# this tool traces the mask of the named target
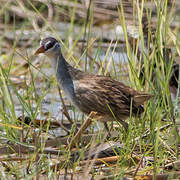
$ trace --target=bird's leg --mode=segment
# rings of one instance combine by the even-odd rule
[[[118,123],[119,121],[124,128],[127,134],[128,130],[128,123],[127,123],[124,121],[120,119],[118,119]]]
[[[111,135],[107,122],[104,122],[104,126],[108,133],[108,137],[111,137]]]

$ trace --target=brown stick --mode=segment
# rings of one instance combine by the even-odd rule
[[[58,88],[59,94],[63,107],[63,113],[71,124],[73,124],[73,122],[69,115],[69,114],[65,105],[64,101],[62,97],[61,91],[59,87],[58,85]]]
[[[82,161],[79,162],[81,166],[82,165],[89,163],[87,164],[89,164],[94,161],[94,164],[97,165],[103,164],[106,163],[114,163],[120,159],[120,157],[118,156],[112,156],[110,157],[99,158],[95,159]]]
[[[77,143],[78,142],[80,137],[82,134],[87,128],[91,123],[93,118],[95,117],[97,113],[95,112],[91,112],[88,117],[84,122],[78,131],[73,138],[70,145],[70,149],[74,147]]]

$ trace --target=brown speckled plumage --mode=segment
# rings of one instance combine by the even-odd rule
[[[75,95],[79,105],[78,106],[81,111],[88,114],[92,111],[98,112],[98,115],[102,116],[106,115],[107,116],[111,116],[111,118],[102,121],[111,121],[112,119],[112,111],[117,119],[125,120],[126,118],[130,116],[130,111],[132,111],[132,115],[140,114],[144,111],[142,104],[149,99],[151,95],[144,93],[136,91],[120,82],[116,81],[109,77],[98,75],[88,74],[78,70],[74,75],[75,69],[69,65],[68,69],[73,80],[75,88]]]

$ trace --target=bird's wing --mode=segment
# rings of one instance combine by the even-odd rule
[[[78,81],[74,81],[75,87],[75,92],[77,100],[78,100],[80,109],[84,112],[89,113],[92,111],[98,111],[96,112],[106,113],[110,111],[117,114],[123,114],[128,116],[130,112],[130,108],[132,107],[132,112],[135,113],[138,111],[138,107],[142,101],[141,102],[137,96],[137,102],[139,102],[140,103],[135,104],[134,99],[134,95],[138,95],[137,91],[136,91],[129,87],[124,85],[124,84],[114,80],[108,77],[102,76],[88,76]],[[142,106],[141,109],[142,111]]]

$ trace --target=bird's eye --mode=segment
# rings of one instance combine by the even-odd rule
[[[45,50],[47,50],[53,47],[53,43],[49,41],[49,43],[48,41],[45,45]]]

